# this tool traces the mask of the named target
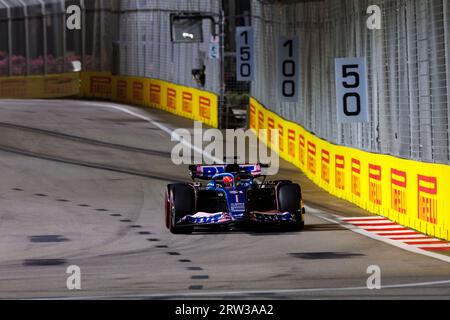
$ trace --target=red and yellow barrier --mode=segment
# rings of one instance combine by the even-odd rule
[[[77,96],[109,100],[143,106],[151,106],[183,117],[202,122],[210,126],[218,128],[218,96],[209,92],[164,81],[155,79],[132,77],[113,76],[109,73],[93,72],[74,73],[40,76],[29,76],[0,78],[0,99],[35,99],[58,98]]]
[[[146,78],[113,76],[109,73],[97,73],[83,72],[81,75],[81,94],[83,97],[105,99],[143,106],[151,106],[183,117],[202,122],[212,127],[218,128],[218,97],[213,93],[160,80]]]
[[[439,238],[450,240],[450,166],[446,165],[425,163],[397,158],[392,156],[371,153],[347,147],[332,144],[311,134],[298,124],[285,120],[263,106],[255,99],[251,99],[250,106],[250,127],[257,133],[259,129],[278,129],[279,141],[279,153],[281,157],[298,167],[315,183],[333,195],[347,200],[371,212],[385,216],[401,224]],[[270,144],[270,136],[264,142]]]
[[[57,98],[75,96],[79,95],[80,77],[79,73],[68,73],[62,74],[40,76],[26,76],[14,77],[0,78],[0,98],[7,99],[32,99]]]

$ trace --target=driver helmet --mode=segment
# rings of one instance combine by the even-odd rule
[[[233,178],[229,176],[225,176],[223,179],[224,187],[229,188],[233,186]]]

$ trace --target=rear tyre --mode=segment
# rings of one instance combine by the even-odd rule
[[[298,184],[288,183],[290,184],[282,183],[277,188],[278,210],[282,212],[289,212],[295,217],[296,221],[290,224],[287,228],[290,231],[302,231],[304,228],[304,224],[301,205],[302,195],[300,186]]]
[[[168,205],[168,208],[166,209],[167,223],[169,229],[171,233],[176,234],[189,234],[193,232],[193,226],[181,226],[176,224],[183,218],[188,215],[193,215],[195,212],[195,195],[194,190],[191,186],[184,184],[175,184],[177,185],[172,185],[168,188],[166,204]]]

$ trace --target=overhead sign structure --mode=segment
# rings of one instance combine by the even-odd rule
[[[278,43],[278,66],[277,71],[278,77],[278,99],[282,102],[299,102],[300,96],[300,44],[299,37],[295,36],[291,37],[280,37]]]
[[[367,76],[366,58],[335,58],[336,92],[337,114],[337,121],[340,123],[356,123],[369,122]]]
[[[236,30],[236,57],[237,61],[236,65],[237,81],[253,81],[254,77],[254,32],[252,27],[237,27]]]

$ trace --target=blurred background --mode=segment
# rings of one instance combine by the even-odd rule
[[[321,1],[267,0],[37,0],[0,0],[0,77],[66,73],[75,71],[73,61],[81,61],[81,70],[110,72],[114,74],[155,78],[187,86],[201,88],[221,96],[220,104],[223,111],[223,128],[246,127],[248,102],[251,95],[276,113],[303,126],[318,136],[334,143],[373,152],[429,162],[450,163],[449,105],[450,57],[450,6],[447,0],[328,0]],[[361,124],[339,124],[336,119],[334,75],[334,61],[335,57],[366,57],[368,64],[370,122]],[[170,14],[174,12],[200,12],[209,14],[219,21],[224,18],[225,53],[223,59],[211,59],[208,54],[210,39],[214,26],[210,21],[204,21],[204,42],[195,44],[174,43],[170,41]],[[280,103],[276,96],[276,42],[280,35],[299,35],[301,40],[301,98],[299,103]],[[236,27],[252,25],[255,31],[256,77],[252,83],[236,81],[234,32]],[[79,5],[82,11],[82,30],[68,30],[65,26],[67,16],[65,12],[70,5]],[[382,30],[367,29],[367,7],[378,4],[382,10]],[[192,71],[204,67],[206,72],[204,87],[192,79]]]

